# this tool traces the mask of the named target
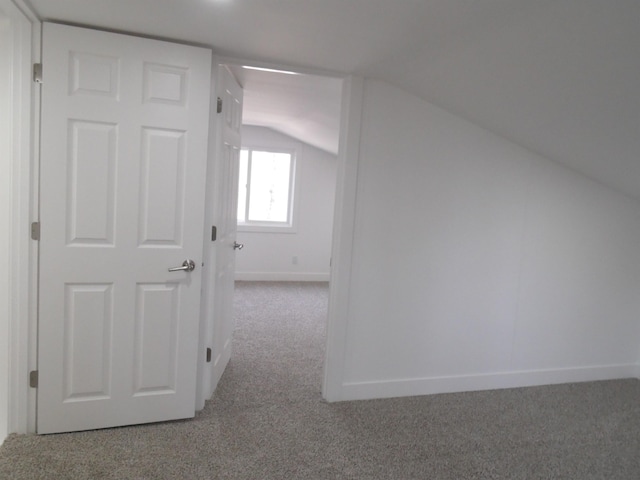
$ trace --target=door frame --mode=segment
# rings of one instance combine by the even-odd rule
[[[13,39],[11,73],[13,77],[11,124],[8,133],[11,137],[10,151],[11,213],[6,220],[9,251],[8,314],[7,324],[8,332],[8,397],[7,412],[0,413],[7,416],[7,433],[35,433],[36,407],[36,391],[28,385],[29,371],[37,369],[37,308],[38,244],[29,237],[30,224],[38,219],[39,123],[40,88],[32,79],[32,63],[40,63],[40,48],[41,22],[24,0],[0,0],[9,17]]]
[[[346,341],[349,317],[351,279],[354,237],[357,218],[358,171],[361,159],[360,153],[362,114],[364,95],[364,78],[357,76],[347,76],[343,83],[336,190],[333,231],[328,314],[327,315],[326,342],[322,390],[323,397],[329,402],[344,400],[344,378]]]

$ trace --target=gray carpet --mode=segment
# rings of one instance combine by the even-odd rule
[[[50,436],[11,436],[0,449],[0,479],[368,479],[580,479],[640,479],[640,380],[627,380],[334,404],[326,404],[320,397],[327,290],[327,284],[240,283],[236,295],[237,326],[233,358],[211,402],[192,420]]]

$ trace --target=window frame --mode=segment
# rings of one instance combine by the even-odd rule
[[[298,172],[297,149],[292,147],[264,146],[258,144],[242,145],[241,151],[249,151],[247,170],[247,183],[245,205],[245,221],[241,222],[237,219],[237,231],[242,232],[267,233],[296,233],[297,216],[296,199],[296,193],[298,181]],[[250,206],[250,192],[251,172],[252,152],[264,152],[290,154],[289,182],[289,187],[287,221],[283,222],[273,221],[247,221],[248,214]],[[238,203],[241,190],[239,183],[240,179],[238,174]],[[237,160],[240,162],[240,155]],[[238,173],[240,166],[238,163]]]

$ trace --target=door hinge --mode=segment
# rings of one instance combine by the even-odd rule
[[[206,353],[206,362],[209,363],[211,362],[212,354],[212,350],[211,348],[207,348]]]
[[[31,225],[31,239],[34,240],[40,240],[40,223],[38,222],[32,222]]]
[[[29,376],[29,386],[32,388],[37,388],[38,386],[38,372],[39,371],[35,370],[34,371],[30,371]]]
[[[41,84],[43,83],[42,70],[42,64],[40,63],[36,63],[34,64],[33,65],[33,81],[36,83]]]
[[[221,97],[217,97],[217,112],[218,114],[222,112],[223,105],[223,101]]]
[[[211,233],[211,241],[216,241],[217,237],[217,228],[216,226],[212,226]]]

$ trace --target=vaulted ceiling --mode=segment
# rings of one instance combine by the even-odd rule
[[[248,69],[243,66],[231,64],[229,68],[244,88],[243,124],[267,127],[333,154],[338,153],[342,82],[339,78],[306,74],[294,74]]]
[[[387,81],[527,148],[584,173],[620,191],[640,199],[640,2],[636,0],[218,0],[29,0],[41,18],[62,21],[208,45],[221,55],[294,67],[321,69],[338,73],[354,73]]]

